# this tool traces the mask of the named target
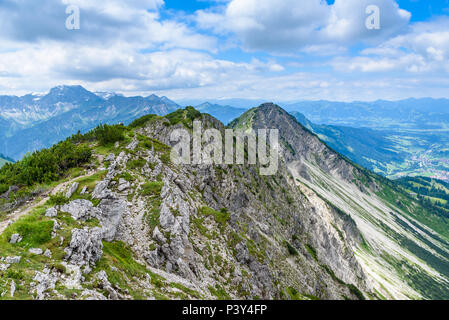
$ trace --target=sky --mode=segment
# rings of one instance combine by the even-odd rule
[[[118,92],[128,96],[158,94],[177,101],[189,100],[252,99],[285,102],[306,100],[369,101],[380,99],[393,100],[424,97],[449,98],[449,0],[428,1],[418,0],[168,0],[135,0],[131,1],[109,0],[0,0],[0,94],[17,95],[48,92],[51,87],[63,84],[72,85],[79,84],[92,91]],[[372,12],[366,9],[373,5],[378,8],[379,28],[367,28],[366,21],[372,21]]]

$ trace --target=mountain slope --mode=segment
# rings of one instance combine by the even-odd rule
[[[403,193],[393,184],[387,180],[356,167],[320,142],[318,138],[296,122],[294,118],[278,107],[269,104],[258,108],[250,119],[253,123],[242,125],[257,128],[279,128],[284,145],[289,146],[283,150],[288,168],[302,192],[309,195],[309,199],[323,199],[325,203],[329,203],[341,213],[351,217],[364,240],[364,246],[351,246],[360,264],[378,290],[383,287],[394,296],[411,297],[422,296],[428,298],[447,298],[446,289],[448,285],[448,234],[445,229],[448,224],[446,218],[428,213],[416,202]],[[318,206],[321,200],[316,200]]]
[[[449,183],[439,180],[433,179],[426,177],[405,177],[397,180],[397,181],[412,197],[416,197],[421,201],[424,206],[446,215],[449,215]]]
[[[4,212],[0,216],[0,291],[5,293],[2,298],[75,299],[223,298],[256,299],[362,299],[447,298],[447,258],[449,245],[446,218],[432,216],[389,181],[357,167],[329,148],[282,109],[272,104],[266,104],[247,112],[231,124],[235,128],[255,129],[276,128],[280,131],[280,161],[277,173],[272,176],[260,176],[258,165],[176,165],[169,161],[172,143],[169,138],[173,129],[185,128],[190,131],[193,119],[201,120],[204,128],[216,128],[222,132],[226,128],[216,119],[190,108],[179,110],[164,117],[147,116],[127,127],[118,126],[106,129],[116,133],[114,141],[102,141],[98,130],[86,135],[79,135],[59,147],[80,150],[82,157],[74,156],[81,163],[55,176],[36,171],[45,180],[39,187],[16,184],[17,191],[12,191],[14,201],[0,198],[0,205]],[[15,165],[15,181],[22,180],[26,162]],[[0,170],[0,183],[6,191],[11,177]],[[31,200],[23,207],[17,199],[25,193]],[[43,152],[26,161],[36,164],[47,153]],[[11,296],[11,282],[18,285]]]

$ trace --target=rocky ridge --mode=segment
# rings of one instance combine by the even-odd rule
[[[412,251],[388,233],[382,223],[433,254],[435,250],[428,242],[439,248],[438,255],[445,261],[447,240],[423,234],[419,239],[410,229],[411,222],[415,223],[414,231],[429,228],[411,217],[406,205],[395,206],[379,196],[384,183],[334,152],[284,111],[275,105],[265,104],[246,113],[230,126],[243,129],[276,128],[280,130],[281,144],[279,170],[274,176],[260,176],[255,165],[174,165],[169,159],[171,143],[168,134],[175,128],[191,129],[189,122],[194,118],[202,121],[203,126],[225,130],[224,125],[210,116],[184,110],[171,117],[153,117],[139,127],[126,131],[127,139],[108,148],[92,149],[105,153],[99,160],[96,172],[70,185],[64,193],[67,199],[61,206],[47,203],[7,228],[2,235],[0,268],[5,276],[0,281],[0,295],[5,298],[70,299],[196,299],[213,298],[224,299],[391,299],[431,297],[419,287],[413,287],[393,265],[394,259],[407,262],[420,276],[434,279],[444,288],[447,284],[446,275]],[[43,235],[42,239],[33,239],[22,226],[25,222],[39,227]],[[25,253],[23,249],[32,244],[48,254]],[[389,258],[381,248],[384,243],[392,249]],[[357,211],[352,204],[356,199],[363,208]],[[16,287],[12,296],[11,279]],[[406,222],[399,223],[393,216]],[[335,183],[345,190],[336,189]]]

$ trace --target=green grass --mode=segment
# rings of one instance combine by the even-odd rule
[[[217,284],[215,287],[209,286],[208,288],[211,294],[217,298],[219,300],[231,300],[231,298],[224,288]]]
[[[141,195],[144,196],[160,196],[160,194],[164,185],[164,183],[160,181],[153,181],[147,183],[142,186]]]
[[[24,239],[20,242],[20,246],[27,248],[36,248],[41,246],[47,243],[51,240],[51,235],[53,228],[54,222],[44,217],[45,208],[38,208],[29,215],[25,216],[20,219],[15,223],[6,229],[2,236],[9,240],[12,234],[17,233]]]
[[[305,247],[308,252],[313,258],[314,260],[318,261],[316,250],[310,245],[308,244],[306,244]]]
[[[200,215],[207,216],[213,216],[215,221],[219,224],[223,226],[228,222],[230,217],[230,213],[224,208],[219,211],[213,209],[205,206],[204,206],[199,209],[199,211]]]
[[[118,241],[113,242],[103,242],[103,256],[97,264],[93,273],[103,270],[107,273],[108,279],[112,284],[117,286],[123,290],[127,289],[129,293],[134,299],[139,300],[146,299],[148,294],[141,289],[138,284],[137,279],[145,279],[147,274],[150,275],[151,283],[157,290],[165,286],[164,279],[148,270],[144,265],[137,262],[134,258],[131,250],[125,243]]]
[[[173,288],[176,288],[180,290],[186,294],[197,299],[204,299],[203,295],[196,291],[186,287],[184,285],[177,283],[170,283],[169,286]]]
[[[138,159],[134,160],[131,160],[127,162],[127,168],[131,170],[133,170],[141,168],[145,166],[146,162],[144,159]]]

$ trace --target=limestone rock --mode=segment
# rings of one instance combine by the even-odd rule
[[[52,256],[52,254],[50,250],[48,249],[46,249],[44,253],[44,257],[45,256],[49,258],[53,257]]]
[[[81,299],[84,300],[107,300],[105,296],[100,293],[96,291],[88,289],[85,289],[81,294]]]
[[[65,250],[67,254],[65,258],[67,260],[71,263],[76,265],[83,266],[92,266],[101,258],[103,245],[101,241],[102,239],[102,230],[99,228],[94,228],[90,229],[86,227],[87,228],[81,229],[76,229],[72,230],[72,238],[69,246]]]
[[[107,241],[113,241],[115,237],[117,230],[118,226],[122,219],[124,213],[127,209],[127,202],[123,200],[103,199],[100,204],[99,207],[101,214],[98,216],[100,220],[102,226],[103,238]]]
[[[0,262],[0,271],[6,271],[10,266],[10,264],[1,264]]]
[[[130,187],[130,183],[127,181],[121,178],[119,181],[119,183],[118,188],[117,188],[119,192],[121,192],[129,188]]]
[[[92,192],[92,197],[96,199],[100,199],[115,198],[113,194],[108,188],[110,181],[109,179],[105,179],[105,180],[99,182],[94,189],[93,194]]]
[[[162,244],[166,242],[166,240],[162,233],[160,232],[158,227],[156,226],[153,232],[153,239],[155,240],[160,244]]]
[[[20,263],[21,259],[21,257],[19,256],[15,256],[13,257],[6,257],[5,260],[6,263],[11,264]]]
[[[66,198],[70,199],[77,190],[79,186],[79,184],[80,183],[76,182],[74,183],[73,183],[66,193]]]
[[[129,150],[134,150],[137,146],[138,145],[138,141],[136,140],[133,141],[125,148]]]
[[[33,254],[37,255],[41,255],[43,252],[43,250],[39,248],[30,248],[28,251]]]
[[[75,220],[79,220],[84,221],[97,217],[100,213],[98,209],[93,206],[92,202],[84,199],[78,199],[73,201],[61,207],[61,212],[65,212],[70,214]]]
[[[249,250],[248,249],[245,242],[243,241],[236,245],[236,257],[237,261],[247,264],[250,260]]]
[[[16,289],[16,285],[14,280],[11,280],[10,289],[10,296],[13,297],[14,297],[14,296]]]
[[[105,161],[107,161],[111,162],[115,160],[115,156],[114,153],[110,153],[105,159]]]
[[[15,244],[21,242],[22,238],[19,234],[13,234],[11,237],[10,241],[9,241],[11,244]]]
[[[109,299],[114,300],[118,300],[119,298],[119,296],[116,290],[115,291],[108,279],[107,276],[106,272],[103,270],[96,274],[96,278],[100,281],[101,284],[103,289],[109,294]]]
[[[47,217],[56,217],[58,212],[55,207],[51,207],[46,210],[45,215]]]
[[[45,297],[45,293],[47,290],[54,289],[58,278],[55,274],[52,274],[48,268],[44,268],[43,272],[36,271],[35,277],[32,279],[38,283],[35,289],[35,291],[38,300],[43,300]]]

